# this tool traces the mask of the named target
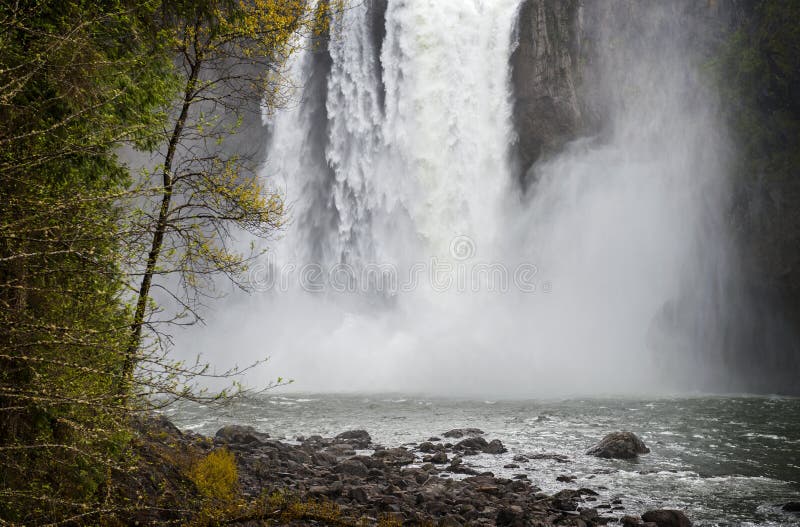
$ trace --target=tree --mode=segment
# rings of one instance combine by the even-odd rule
[[[4,196],[0,202],[0,521],[34,524],[88,514],[109,468],[120,464],[119,451],[124,442],[126,414],[115,401],[116,376],[123,362],[129,317],[121,301],[125,277],[121,270],[117,228],[120,215],[117,203],[128,191],[128,172],[113,152],[121,142],[148,146],[150,131],[163,120],[162,105],[171,97],[171,61],[159,44],[155,2],[85,0],[67,3],[45,1],[5,3],[0,8],[0,187]]]
[[[0,524],[92,523],[126,505],[116,502],[109,482],[128,467],[133,413],[162,403],[146,396],[194,397],[186,382],[207,371],[206,364],[185,365],[140,346],[143,327],[152,328],[150,293],[156,277],[176,274],[188,292],[219,271],[237,279],[248,259],[227,247],[234,228],[265,236],[281,225],[282,201],[262,187],[246,157],[227,153],[220,141],[234,131],[242,112],[259,107],[262,96],[270,109],[282,105],[280,67],[296,46],[292,33],[324,30],[326,3],[313,12],[302,1],[182,1],[165,4],[157,0],[81,0],[70,2],[37,0],[0,5],[0,270]],[[129,169],[117,158],[121,145],[159,153],[162,161],[152,175],[132,184]],[[225,109],[227,118],[213,117]]]
[[[147,327],[157,335],[158,331],[150,317],[153,312],[151,296],[155,278],[176,275],[183,292],[169,292],[185,311],[178,316],[194,315],[198,299],[214,275],[222,274],[244,288],[242,276],[250,260],[260,254],[254,247],[242,254],[231,247],[233,231],[245,231],[257,237],[266,238],[280,228],[284,220],[284,202],[278,193],[268,190],[256,174],[254,161],[243,152],[223,147],[224,141],[235,133],[246,111],[272,111],[285,101],[287,83],[281,73],[287,59],[302,43],[299,34],[308,33],[320,35],[325,31],[331,5],[322,1],[313,9],[305,0],[207,0],[202,2],[180,2],[167,8],[166,17],[176,29],[171,41],[181,76],[182,96],[176,107],[172,125],[163,137],[157,169],[145,176],[157,175],[158,182],[145,181],[157,198],[151,211],[140,210],[131,225],[131,232],[138,233],[135,240],[147,255],[136,296],[130,339],[122,372],[124,394],[133,384],[136,365],[149,361],[149,353],[142,344],[143,330]],[[202,365],[186,371],[190,376],[206,371]]]

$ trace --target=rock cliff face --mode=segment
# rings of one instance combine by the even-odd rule
[[[620,31],[620,38],[635,38],[637,26],[647,19],[647,11],[653,6],[634,0],[524,0],[520,6],[516,27],[517,43],[510,60],[514,106],[514,122],[518,140],[511,154],[524,189],[530,183],[529,170],[536,161],[558,151],[569,141],[579,136],[597,132],[602,126],[615,97],[607,83],[602,83],[601,47],[614,41],[608,36],[608,31]],[[668,6],[674,21],[686,28],[687,47],[697,51],[698,56],[711,55],[726,36],[743,20],[743,9],[741,0],[675,0]]]
[[[526,172],[536,160],[543,156],[556,151],[568,141],[576,137],[583,121],[577,90],[580,82],[581,26],[581,6],[579,0],[525,0],[521,5],[517,22],[517,45],[511,57],[512,84],[515,97],[514,117],[518,140],[514,154],[517,171],[524,187],[527,183]]]

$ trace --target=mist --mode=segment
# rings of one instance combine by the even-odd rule
[[[291,222],[251,274],[257,293],[247,295],[233,291],[206,315],[206,325],[181,331],[176,337],[176,353],[186,357],[200,356],[220,369],[270,356],[269,362],[246,375],[246,384],[257,387],[279,376],[295,380],[290,389],[305,392],[418,392],[456,396],[515,397],[734,390],[738,387],[719,383],[729,289],[738,276],[731,263],[734,246],[723,217],[729,198],[726,163],[730,146],[690,37],[703,30],[674,15],[672,4],[652,3],[628,12],[625,1],[591,5],[581,15],[590,47],[583,94],[594,122],[584,135],[525,169],[522,183],[510,152],[515,144],[510,59],[516,45],[517,0],[486,3],[454,0],[432,4],[391,2],[382,9],[377,2],[354,6],[334,21],[327,51],[309,50],[296,56],[290,70],[300,86],[295,106],[268,119],[267,150],[262,174],[270,186],[282,190],[291,206]]]

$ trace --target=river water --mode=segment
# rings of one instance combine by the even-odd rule
[[[182,428],[209,435],[225,424],[248,424],[277,438],[290,441],[299,435],[321,434],[328,437],[350,429],[366,429],[376,443],[391,446],[420,442],[453,428],[469,426],[483,428],[488,439],[499,438],[509,450],[507,454],[467,457],[469,465],[503,476],[525,473],[534,484],[551,493],[563,488],[587,487],[600,491],[601,500],[620,498],[625,509],[615,514],[640,513],[653,508],[676,508],[686,511],[697,525],[746,525],[787,526],[800,524],[800,517],[780,511],[779,504],[800,500],[800,399],[773,397],[714,397],[608,398],[540,400],[471,400],[388,394],[383,395],[273,394],[244,398],[220,409],[191,405],[169,409],[170,417]],[[652,452],[634,461],[598,459],[584,454],[585,450],[609,431],[630,430],[641,436]],[[559,454],[568,457],[568,463],[549,459],[532,460],[515,469],[503,469],[515,455],[536,453]],[[563,474],[577,477],[574,483],[559,483],[556,478]]]

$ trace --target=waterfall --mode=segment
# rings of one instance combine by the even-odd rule
[[[269,291],[230,304],[199,340],[212,358],[223,334],[225,350],[236,349],[239,363],[269,354],[268,372],[296,379],[298,390],[398,390],[465,394],[540,395],[665,391],[695,386],[704,378],[695,347],[716,342],[715,321],[698,318],[711,310],[727,280],[725,235],[720,216],[725,197],[724,136],[716,127],[712,108],[680,37],[680,23],[658,6],[631,28],[615,20],[594,21],[595,59],[590,66],[594,97],[605,111],[602,128],[531,167],[530,186],[524,193],[515,178],[509,151],[515,140],[509,60],[514,47],[519,0],[393,0],[356,3],[333,20],[326,50],[311,49],[297,56],[291,70],[304,84],[296,106],[271,118],[269,153],[263,173],[287,194],[292,222],[269,252]]]

